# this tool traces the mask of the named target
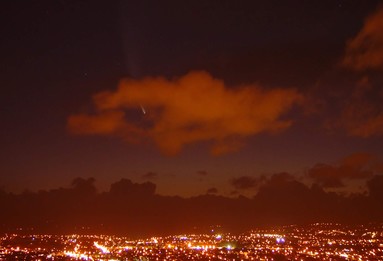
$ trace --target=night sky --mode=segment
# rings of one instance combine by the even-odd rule
[[[365,183],[375,175],[383,174],[383,2],[374,0],[274,1],[5,1],[0,8],[1,47],[0,144],[0,189],[9,192],[35,191],[69,186],[75,177],[94,178],[98,191],[108,191],[110,184],[123,178],[140,183],[148,181],[157,184],[156,193],[163,195],[195,196],[208,193],[231,197],[241,195],[254,196],[263,182],[276,173],[287,173],[308,186],[315,183],[326,190],[349,193],[366,191]]]

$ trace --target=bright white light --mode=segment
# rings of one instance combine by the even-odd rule
[[[146,114],[146,112],[145,108],[141,105],[140,106],[143,113],[144,114]]]
[[[110,253],[110,252],[107,247],[103,246],[98,244],[98,242],[94,242],[94,246],[99,249],[105,254],[106,253]]]
[[[69,257],[76,258],[79,256],[77,253],[69,251],[65,251],[64,254]]]

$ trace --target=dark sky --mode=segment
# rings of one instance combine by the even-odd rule
[[[227,196],[242,194],[252,197],[264,178],[280,172],[287,172],[306,184],[316,183],[328,190],[347,191],[363,190],[366,180],[383,172],[383,76],[383,11],[381,1],[348,0],[308,1],[261,1],[5,1],[0,8],[1,47],[0,144],[0,187],[7,191],[48,189],[69,185],[74,177],[94,177],[99,190],[108,190],[111,183],[122,178],[156,183],[158,194],[187,196],[202,194],[209,190]]]

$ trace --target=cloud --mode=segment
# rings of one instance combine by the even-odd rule
[[[373,167],[374,158],[372,154],[366,153],[354,153],[342,159],[339,163],[334,165],[324,164],[317,164],[313,167],[308,170],[307,175],[311,178],[317,183],[326,188],[337,188],[344,186],[343,180],[358,180],[367,179],[371,177],[374,172]]]
[[[144,196],[149,196],[154,195],[156,189],[156,185],[155,184],[150,182],[140,183],[135,183],[128,179],[122,179],[112,184],[111,184],[109,193],[116,196],[129,196],[137,198]]]
[[[158,177],[158,173],[152,172],[148,172],[142,175],[143,180],[144,179],[153,179]]]
[[[207,171],[202,170],[198,170],[200,171],[197,171],[197,173],[199,176],[203,176],[203,177],[208,175]]]
[[[368,77],[363,77],[356,85],[351,95],[344,104],[341,114],[341,118],[339,122],[351,136],[363,137],[365,138],[376,135],[383,135],[383,94],[380,87],[371,83]]]
[[[232,178],[234,179],[230,180],[230,184],[237,190],[248,190],[257,188],[262,182],[265,179],[264,176],[258,177],[260,178],[248,176],[240,176],[242,177]]]
[[[371,178],[371,179],[367,181],[367,185],[370,196],[376,199],[383,201],[383,175],[376,175]]]
[[[280,172],[282,173],[277,173],[273,174],[270,178],[266,180],[266,178],[265,177],[261,177],[262,182],[263,181],[266,181],[265,184],[269,186],[278,186],[281,184],[287,183],[295,180],[295,179],[290,173],[284,172]]]
[[[369,153],[365,153],[361,152],[363,153],[354,153],[346,157],[341,160],[341,165],[347,168],[355,170],[361,170],[365,168],[369,167],[372,161],[375,157],[371,154]],[[361,177],[364,178],[366,177],[366,173],[360,172],[350,172],[348,177],[357,178]]]
[[[378,173],[383,174],[383,164],[382,162],[378,162],[374,164],[374,168]]]
[[[308,187],[302,183],[296,180],[294,176],[289,173],[285,172],[276,173],[267,178],[263,178],[263,182],[259,188],[259,193],[255,196],[261,198],[268,200],[267,201],[275,199],[283,200],[291,197],[295,197],[295,201],[300,197],[296,195],[301,195],[306,194],[307,196],[308,191]],[[304,197],[298,200],[308,200]]]
[[[330,165],[324,164],[316,164],[314,167],[310,168],[308,172],[308,176],[313,179],[322,186],[326,188],[334,188],[343,187],[344,185],[341,179],[343,174],[338,168]]]
[[[206,194],[194,197],[186,198],[175,196],[163,196],[156,193],[156,185],[150,182],[140,183],[135,183],[128,179],[122,179],[111,184],[109,191],[98,192],[94,186],[94,179],[88,179],[78,178],[73,181],[71,187],[54,189],[48,191],[30,192],[18,194],[2,192],[0,199],[2,203],[2,210],[0,232],[6,233],[18,232],[20,227],[34,227],[34,233],[47,233],[56,234],[85,232],[79,228],[83,226],[88,227],[87,233],[98,234],[122,234],[130,237],[153,236],[202,232],[212,224],[219,224],[223,227],[241,231],[245,228],[250,229],[254,227],[254,219],[260,225],[303,224],[318,222],[360,223],[381,222],[383,215],[383,175],[375,175],[367,183],[369,194],[349,195],[327,192],[318,186],[309,187],[305,184],[296,180],[289,173],[277,173],[267,178],[261,185],[257,194],[251,198],[241,197],[238,191],[232,191],[229,196],[212,196],[216,191],[214,187],[210,188]],[[354,156],[346,160],[346,165],[359,166],[364,165],[365,160],[364,156]],[[20,215],[20,213],[32,213],[33,215]]]
[[[357,35],[352,39],[348,41],[346,48],[346,52],[342,62],[342,65],[357,71],[362,71],[370,69],[383,69],[383,5],[375,12],[366,19],[363,27]]]
[[[227,87],[222,80],[216,79],[206,72],[200,71],[193,71],[177,79],[169,80],[161,77],[151,78],[145,78],[141,80],[125,79],[121,81],[117,90],[98,93],[92,96],[96,111],[92,114],[80,113],[68,117],[68,130],[74,134],[85,135],[110,135],[119,137],[128,142],[135,142],[152,141],[165,153],[170,155],[178,153],[184,145],[205,141],[210,142],[211,146],[210,150],[212,154],[220,154],[237,150],[243,145],[245,138],[254,135],[264,132],[280,132],[292,125],[292,120],[282,118],[294,105],[302,102],[302,96],[294,89],[281,88],[265,89],[255,84],[231,88]],[[142,110],[141,116],[130,117],[132,110],[137,112]]]
[[[76,134],[110,134],[114,133],[119,129],[121,129],[124,125],[124,113],[121,111],[107,111],[94,115],[89,115],[81,114],[74,116],[68,117],[68,124],[72,132]]]
[[[381,87],[381,82],[374,83],[370,78],[365,76],[356,84],[350,95],[343,97],[344,104],[342,106],[340,118],[334,125],[336,127],[341,127],[345,129],[349,135],[353,136],[366,138],[376,135],[383,135],[383,95]],[[370,75],[375,76],[370,70],[383,70],[383,5],[380,5],[375,12],[366,18],[363,26],[356,36],[348,41],[346,45],[345,55],[342,60],[341,65],[358,72],[363,72],[370,71]]]
[[[206,192],[206,194],[217,194],[218,192],[217,188],[213,187],[214,188],[209,188]]]

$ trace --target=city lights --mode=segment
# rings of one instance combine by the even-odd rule
[[[306,226],[285,226],[272,229],[256,229],[237,235],[228,233],[216,234],[212,232],[205,234],[194,234],[169,236],[132,240],[126,237],[121,237],[105,235],[34,235],[6,234],[1,237],[0,252],[0,260],[30,259],[37,260],[164,260],[298,260],[383,260],[383,224],[365,225],[351,227],[338,224],[324,223],[317,223]]]

